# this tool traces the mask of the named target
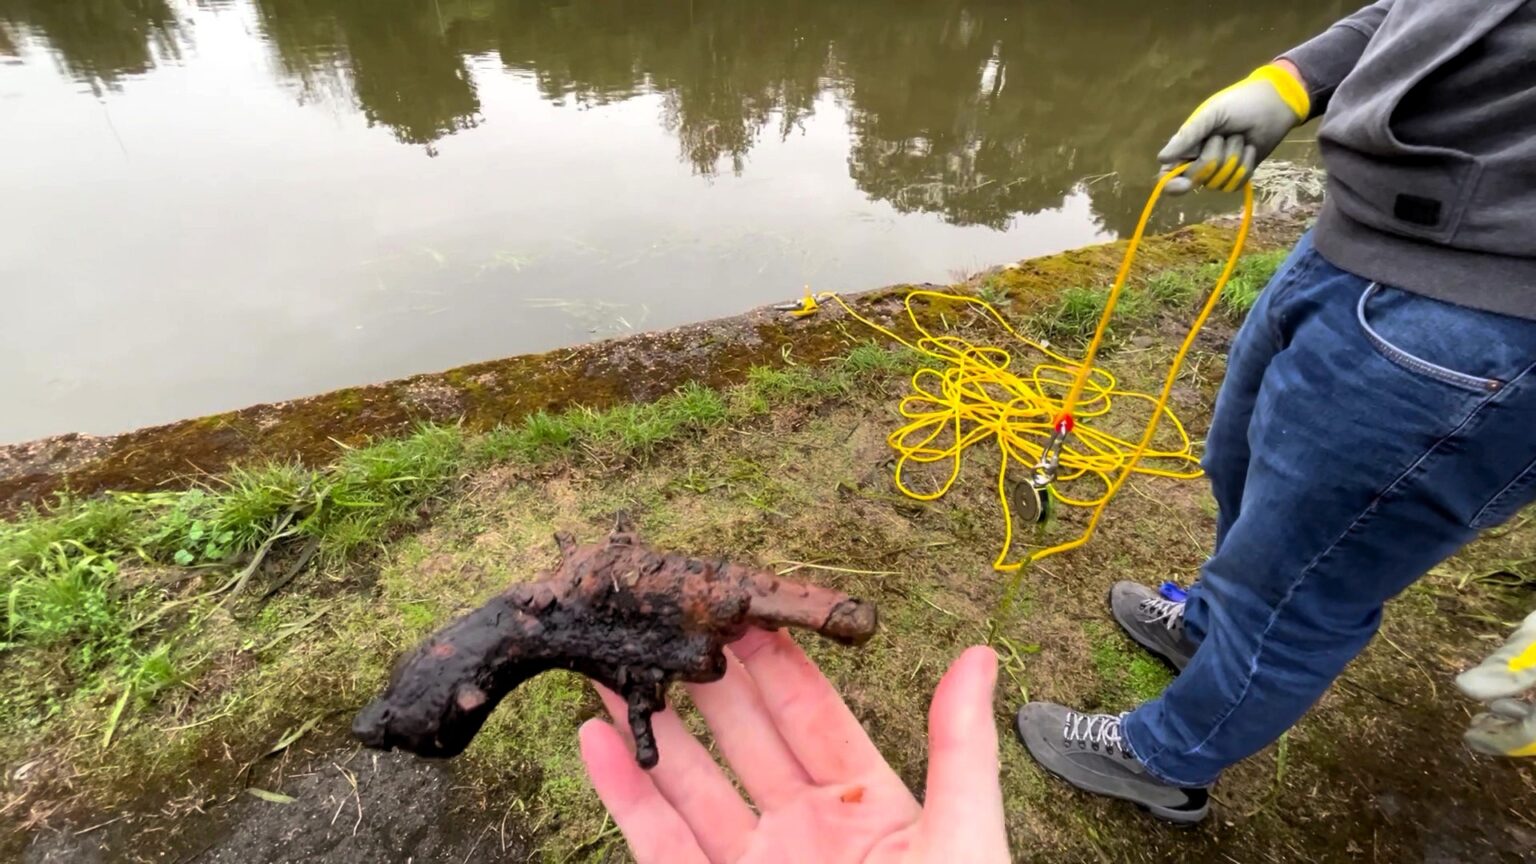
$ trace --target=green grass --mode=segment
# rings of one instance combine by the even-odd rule
[[[1288,256],[1289,251],[1284,249],[1254,253],[1240,258],[1222,296],[1222,305],[1229,312],[1239,317],[1244,316],[1253,305],[1262,291]],[[1212,277],[1220,272],[1218,267]]]
[[[1138,704],[1155,698],[1172,683],[1173,674],[1167,667],[1155,658],[1139,653],[1132,656],[1126,670],[1129,691],[1135,698]]]
[[[729,404],[721,394],[695,382],[691,382],[655,402],[630,404],[603,411],[581,408],[559,413],[540,411],[528,416],[517,426],[501,427],[481,437],[474,445],[477,462],[494,462],[514,458],[537,462],[548,461],[565,455],[582,446],[601,449],[619,455],[642,455],[682,434],[699,431],[723,423],[729,415]]]
[[[1054,340],[1085,340],[1091,337],[1102,315],[1108,295],[1108,288],[1102,287],[1074,286],[1063,291],[1054,303],[1035,319],[1034,330]],[[1111,332],[1146,320],[1157,308],[1152,295],[1142,289],[1128,286],[1121,294],[1110,322]]]
[[[291,464],[236,469],[219,481],[181,492],[127,493],[86,500],[63,498],[47,511],[30,511],[0,526],[0,589],[5,595],[5,646],[11,672],[42,672],[28,685],[35,693],[18,698],[18,682],[8,677],[0,691],[0,715],[14,716],[16,708],[44,703],[52,713],[75,692],[87,696],[109,689],[137,692],[142,703],[177,682],[173,659],[182,646],[194,645],[209,618],[235,592],[237,575],[256,551],[284,539],[296,544],[313,540],[323,559],[338,566],[417,518],[418,507],[444,490],[462,471],[465,437],[457,427],[423,426],[411,435],[345,451],[332,466],[314,472]]]
[[[310,472],[296,465],[273,465],[256,468],[237,467],[215,488],[197,488],[177,493],[156,493],[118,496],[118,503],[149,523],[132,545],[135,552],[147,562],[186,566],[217,562],[257,549],[275,529],[285,513],[299,506],[312,478]]]
[[[1149,277],[1141,284],[1130,284],[1122,293],[1111,320],[1110,333],[1145,322],[1161,309],[1178,310],[1193,307],[1213,287],[1223,267],[1222,262],[1162,271]],[[1107,288],[1075,286],[1061,292],[1054,303],[1034,318],[1032,330],[1054,340],[1085,340],[1090,338],[1102,314],[1108,292]],[[1227,313],[1239,319],[1246,314],[1288,254],[1288,249],[1252,253],[1241,257],[1222,295],[1221,306]]]
[[[914,355],[863,343],[846,357],[813,367],[753,368],[746,384],[724,393],[693,382],[651,403],[628,404],[601,411],[582,407],[559,413],[537,412],[512,425],[474,436],[453,425],[422,425],[410,434],[344,450],[331,465],[316,470],[289,463],[235,467],[224,477],[181,492],[115,493],[91,499],[61,498],[51,507],[0,523],[0,590],[6,598],[4,649],[12,673],[27,671],[40,679],[29,697],[17,695],[25,676],[0,680],[0,720],[45,705],[49,717],[74,695],[135,691],[138,705],[179,682],[172,660],[196,644],[215,612],[235,596],[238,575],[255,556],[313,545],[324,570],[337,573],[422,519],[432,504],[473,468],[508,460],[535,464],[585,451],[636,460],[671,442],[780,405],[848,395],[859,377],[899,374],[911,368]],[[771,511],[782,499],[781,490],[762,472],[731,471],[720,482],[758,509]],[[417,623],[442,612],[402,598]]]
[[[82,549],[118,548],[141,531],[139,506],[119,496],[82,500],[66,497],[59,500],[50,514],[44,515],[35,510],[24,511],[15,521],[0,522],[0,586],[9,587],[11,574],[25,572],[39,566],[43,559],[53,557],[60,543],[75,544]]]
[[[768,468],[750,459],[734,458],[725,462],[720,480],[722,486],[738,499],[759,511],[777,513],[777,507],[787,499],[787,487]]]
[[[1123,710],[1157,697],[1172,681],[1173,674],[1164,664],[1132,644],[1121,634],[1101,625],[1094,624],[1086,627],[1090,642],[1091,660],[1100,681],[1100,697],[1109,710]]]
[[[1248,254],[1240,258],[1223,292],[1221,306],[1227,313],[1239,319],[1247,313],[1290,252],[1282,249]],[[1191,307],[1211,289],[1220,275],[1225,262],[1216,262],[1195,267],[1165,271],[1148,278],[1143,289],[1146,295],[1162,306],[1175,307]]]
[[[909,375],[919,366],[922,357],[915,352],[904,347],[889,349],[870,343],[865,343],[851,349],[842,364],[848,372],[858,376],[897,375]]]
[[[129,679],[133,684],[136,695],[144,705],[154,700],[155,695],[168,688],[184,683],[187,677],[184,670],[173,660],[171,646],[161,645],[149,653],[138,655],[131,669]]]
[[[217,506],[211,515],[216,534],[229,537],[228,548],[237,553],[254,550],[274,531],[283,514],[299,502],[312,480],[311,473],[296,463],[263,465],[249,468],[238,466],[231,471],[227,484],[217,499]]]
[[[982,279],[976,287],[976,297],[995,307],[1006,304],[1009,299],[1008,294],[1002,280],[995,273]]]
[[[1196,271],[1186,269],[1165,271],[1154,275],[1147,280],[1143,289],[1148,297],[1161,306],[1170,307],[1179,307],[1191,305],[1211,286],[1201,283],[1196,277]]]
[[[477,444],[476,455],[483,462],[495,462],[516,458],[534,461],[544,461],[566,453],[574,447],[580,435],[575,422],[569,416],[541,410],[525,417],[521,425],[500,427],[484,436]]]
[[[755,367],[749,370],[747,387],[770,406],[783,406],[799,400],[821,399],[846,395],[850,390],[852,383],[851,376],[843,365],[828,365],[821,367],[793,366],[785,368]]]
[[[719,424],[726,419],[728,412],[726,401],[719,393],[696,382],[689,382],[677,391],[671,401],[670,411],[677,419],[679,426],[686,429],[700,429]]]
[[[55,543],[49,555],[10,580],[6,597],[6,644],[9,649],[31,644],[41,648],[69,647],[68,665],[79,671],[92,669],[99,662],[126,650],[129,624],[117,585],[119,567],[110,557],[86,551],[72,540]]]

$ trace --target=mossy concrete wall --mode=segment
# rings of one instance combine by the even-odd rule
[[[721,386],[742,381],[749,367],[784,365],[786,353],[797,363],[814,362],[846,351],[851,340],[875,336],[834,308],[801,320],[764,308],[740,316],[553,351],[473,364],[445,371],[186,420],[105,437],[70,434],[0,447],[0,515],[46,501],[61,490],[84,495],[106,490],[142,490],[185,485],[201,475],[220,472],[235,463],[274,460],[326,461],[341,447],[397,433],[420,421],[461,422],[477,430],[515,421],[535,411],[651,400],[693,379]],[[1006,292],[1020,315],[1039,308],[1065,287],[1108,283],[1125,252],[1123,241],[1023,261],[995,272],[988,278],[994,289]],[[1139,275],[1220,260],[1229,252],[1235,226],[1220,220],[1145,239],[1138,258]],[[897,285],[844,297],[866,318],[899,326],[903,294],[913,286]],[[1302,230],[1302,215],[1261,217],[1249,239],[1249,249],[1268,249],[1293,242]]]

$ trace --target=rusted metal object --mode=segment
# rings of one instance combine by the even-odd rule
[[[462,752],[503,697],[527,679],[550,669],[574,670],[616,691],[627,701],[639,765],[649,768],[660,758],[650,724],[651,715],[665,707],[665,690],[672,681],[707,682],[718,680],[727,670],[723,648],[751,627],[809,629],[842,644],[859,645],[871,638],[878,624],[874,605],[829,589],[785,579],[770,571],[654,550],[640,542],[624,516],[604,542],[579,546],[567,532],[555,535],[562,555],[561,565],[538,581],[518,584],[437,632],[399,662],[384,693],[356,716],[352,733],[367,746],[384,749],[398,748],[424,756],[450,757]]]

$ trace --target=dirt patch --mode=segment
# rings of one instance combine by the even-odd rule
[[[438,378],[415,379],[400,389],[400,399],[410,413],[425,417],[450,417],[459,415],[464,409],[464,391],[448,384],[445,380]],[[468,379],[465,383],[466,387],[482,386],[487,376],[482,375]]]
[[[176,815],[128,813],[110,823],[39,833],[21,858],[27,864],[106,864],[110,862],[174,861],[180,864],[269,864],[462,861],[477,857],[509,861],[526,860],[530,850],[521,816],[507,807],[500,813],[472,805],[454,790],[455,776],[451,763],[424,761],[407,755],[350,750],[311,755],[304,766],[283,777],[267,779],[268,791],[293,799],[285,803],[261,799],[247,791]]]

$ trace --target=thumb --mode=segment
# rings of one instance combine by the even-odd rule
[[[946,853],[933,859],[978,862],[1007,862],[1009,858],[1001,789],[997,730],[992,707],[998,660],[994,651],[982,645],[968,649],[954,662],[937,687],[929,714],[929,763],[924,805],[922,841],[929,854]]]

